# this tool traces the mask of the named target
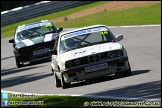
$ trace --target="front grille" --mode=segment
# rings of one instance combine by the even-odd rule
[[[97,54],[89,56],[88,57],[89,64],[90,63],[97,61],[100,61],[101,59],[101,55],[100,54]]]
[[[101,59],[100,54],[96,54],[95,56],[94,54],[94,60],[96,61],[100,61]]]
[[[90,64],[91,63],[95,61],[94,56],[88,56],[88,60]]]
[[[42,58],[47,57],[53,55],[48,52],[43,54],[37,55],[33,55],[33,51],[39,50],[47,48],[52,49],[54,44],[54,41],[49,41],[51,42],[40,43],[30,46],[24,48],[24,50],[21,50],[20,54],[21,56],[21,61],[24,62],[28,61]]]
[[[89,63],[88,56],[84,57],[80,59],[80,64],[82,65],[88,63]]]
[[[66,66],[67,68],[76,66],[81,65],[82,65],[95,62],[99,61],[103,61],[104,60],[116,58],[122,56],[123,56],[123,52],[120,50],[113,50],[115,51],[104,52],[96,54],[95,54],[88,56],[83,57],[78,60],[80,60],[79,64],[75,62],[76,60],[76,59],[69,61],[66,62]],[[74,65],[68,65],[72,63]]]
[[[108,56],[107,52],[102,52],[104,53],[100,53],[101,60],[104,60],[108,58]]]

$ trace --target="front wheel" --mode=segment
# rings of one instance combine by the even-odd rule
[[[123,72],[116,73],[115,75],[119,77],[123,77],[124,76],[125,77],[133,75],[132,74],[131,68],[129,62],[128,63],[129,69]]]
[[[23,67],[23,64],[20,64],[19,58],[15,56],[15,58],[16,64],[18,68]]]
[[[61,87],[61,80],[59,79],[58,78],[55,72],[53,72],[54,74],[55,80],[55,84],[57,88],[60,87]]]
[[[129,69],[123,73],[125,77],[126,76],[131,76],[132,74],[131,68],[129,62],[128,63]]]
[[[68,88],[69,88],[71,84],[70,83],[66,83],[64,80],[64,78],[62,74],[61,77],[61,84],[63,89]]]

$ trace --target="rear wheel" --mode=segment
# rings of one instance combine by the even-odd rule
[[[23,64],[20,64],[19,58],[15,56],[15,58],[16,64],[18,68],[23,67]]]
[[[57,88],[60,87],[61,87],[61,80],[59,79],[58,78],[55,72],[53,72],[54,74],[55,80],[55,84]]]
[[[63,89],[68,88],[69,88],[71,84],[70,83],[66,83],[64,80],[64,78],[62,74],[61,77],[61,84]]]

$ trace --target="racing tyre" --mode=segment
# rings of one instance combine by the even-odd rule
[[[124,76],[131,76],[132,74],[131,68],[129,62],[128,63],[129,67],[129,70],[128,70],[122,74],[124,74]]]
[[[20,62],[18,58],[18,57],[15,56],[15,58],[16,64],[18,68],[23,67],[23,64],[20,64]]]
[[[123,72],[115,73],[116,76],[120,78],[121,77],[131,76],[132,75],[131,68],[129,62],[128,63],[129,69]]]
[[[58,78],[55,72],[54,71],[55,83],[55,84],[57,88],[60,87],[61,87],[61,80],[59,79]]]
[[[61,84],[63,89],[68,88],[69,88],[71,84],[70,83],[66,83],[64,80],[64,78],[62,74],[61,77]]]

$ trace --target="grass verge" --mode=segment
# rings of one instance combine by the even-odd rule
[[[92,25],[97,24],[102,24],[111,26],[126,25],[137,25],[154,24],[161,24],[161,3],[158,3],[147,6],[137,7],[128,9],[116,10],[110,11],[106,11],[99,13],[87,16],[86,17],[80,18],[74,20],[70,20],[63,22],[59,22],[54,25],[60,26],[60,25],[66,28],[70,28],[71,27],[75,28],[76,27],[80,27]]]

